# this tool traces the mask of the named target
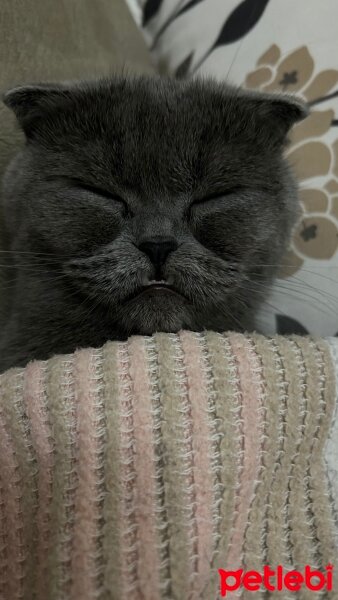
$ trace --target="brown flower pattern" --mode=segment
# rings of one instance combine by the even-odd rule
[[[287,157],[295,172],[300,183],[300,197],[303,214],[294,234],[290,249],[285,257],[284,264],[279,276],[288,277],[300,269],[305,259],[330,260],[338,249],[338,139],[331,143],[326,139],[335,115],[333,110],[320,110],[314,109],[308,118],[294,127],[291,133]],[[307,47],[303,46],[286,55],[282,55],[280,48],[274,44],[258,59],[256,69],[247,75],[245,83],[246,88],[258,88],[264,91],[279,91],[298,94],[308,102],[327,96],[338,82],[338,70],[330,69],[315,73],[314,61]],[[323,177],[326,182],[323,189],[313,188],[309,180],[314,177]]]

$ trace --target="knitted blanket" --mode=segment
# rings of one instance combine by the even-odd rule
[[[338,599],[338,429],[337,396],[338,341],[311,338],[186,332],[175,334],[157,333],[150,337],[133,336],[126,342],[111,342],[99,349],[86,349],[67,355],[30,363],[25,369],[12,369],[0,376],[0,600],[132,600],[244,598]]]

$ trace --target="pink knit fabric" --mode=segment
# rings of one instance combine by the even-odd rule
[[[159,571],[159,560],[158,543],[153,515],[156,504],[155,493],[155,485],[154,450],[152,432],[153,428],[152,415],[151,397],[144,339],[140,337],[133,337],[130,343],[130,372],[134,385],[134,423],[135,445],[135,460],[136,480],[135,499],[137,507],[136,516],[140,548],[138,567],[138,583],[141,597],[151,600],[159,600],[160,596],[158,575]]]
[[[180,331],[177,335],[160,333],[150,337],[134,336],[125,341],[108,343],[103,348],[82,350],[44,362],[36,362],[0,375],[0,600],[159,600],[172,597],[181,600],[214,600],[219,597],[219,570],[275,568],[278,563],[293,569],[304,568],[301,550],[316,559],[315,567],[323,570],[328,563],[337,561],[334,515],[322,451],[330,429],[336,397],[334,370],[325,342],[302,338],[272,340],[278,361],[271,354],[271,341],[261,336]],[[237,591],[227,592],[226,600],[250,597],[242,586]],[[310,593],[312,600],[320,600],[324,594]],[[300,600],[311,598],[305,591]],[[264,590],[257,597],[266,597]]]
[[[259,369],[259,362],[248,341],[238,334],[232,334],[229,338],[236,360],[242,395],[242,447],[243,451],[242,470],[239,474],[239,484],[235,517],[229,551],[226,563],[228,570],[238,570],[243,564],[242,557],[245,531],[248,520],[250,506],[254,495],[255,487],[259,475],[262,452],[262,418],[261,389],[257,380],[257,373]],[[233,592],[228,594],[228,599],[239,597],[240,592]]]
[[[74,415],[77,425],[76,454],[78,481],[74,499],[75,509],[71,563],[72,575],[71,596],[72,600],[88,597],[94,597],[96,584],[96,547],[97,525],[99,518],[99,509],[97,501],[98,489],[98,467],[97,394],[93,353],[89,350],[75,352],[74,358],[76,414]]]
[[[127,343],[122,343],[119,349],[118,362],[119,396],[119,411],[120,419],[118,425],[118,430],[120,434],[120,454],[119,458],[121,479],[120,478],[121,495],[120,500],[121,504],[119,517],[120,523],[119,531],[120,541],[120,553],[119,558],[120,562],[122,597],[128,598],[131,591],[137,589],[137,597],[140,597],[137,573],[137,567],[140,549],[137,538],[137,529],[135,525],[136,495],[136,476],[134,458],[134,420],[133,391],[130,373],[130,360]]]
[[[209,443],[211,431],[208,421],[207,402],[208,397],[204,369],[204,361],[200,346],[195,336],[189,332],[180,332],[180,337],[185,357],[185,366],[187,378],[187,389],[190,401],[193,432],[194,479],[195,489],[197,541],[196,550],[196,577],[192,584],[191,600],[199,600],[201,587],[207,578],[214,551],[212,510],[212,488],[213,484],[211,474],[210,447]]]
[[[0,481],[2,494],[1,495],[4,527],[3,529],[5,537],[7,554],[6,567],[0,575],[0,580],[3,578],[1,593],[6,600],[17,600],[22,597],[23,562],[24,556],[24,550],[20,532],[23,527],[23,520],[20,508],[20,485],[17,474],[17,462],[15,457],[10,434],[6,429],[6,425],[4,415],[0,411],[0,454],[2,466],[2,472]]]
[[[37,528],[38,532],[37,553],[37,575],[36,590],[37,600],[46,600],[48,589],[48,580],[47,563],[50,540],[49,535],[49,512],[52,488],[53,446],[51,439],[51,433],[48,421],[48,416],[45,404],[45,390],[44,371],[40,362],[33,362],[28,365],[25,371],[23,398],[26,411],[31,424],[33,447],[35,451],[38,461],[41,466],[38,473],[38,493],[41,505],[41,509],[37,515]]]

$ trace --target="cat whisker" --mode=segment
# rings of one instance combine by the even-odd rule
[[[287,288],[278,287],[279,293],[280,293],[299,301],[300,299],[304,304],[306,303],[313,308],[318,309],[318,302],[320,302],[320,309],[324,314],[337,316],[338,306],[336,308],[324,300],[323,299],[323,294],[319,294],[319,298],[315,296],[311,295],[305,290],[295,289],[291,290]],[[308,301],[312,300],[313,302]]]
[[[294,277],[294,281],[290,282],[290,286],[292,287],[294,282],[300,287],[304,286],[313,291],[316,293],[322,293],[323,291],[324,290],[320,290],[316,287],[305,281],[304,281],[297,277]],[[325,293],[328,298],[330,297],[336,304],[338,303],[338,299],[337,295],[333,294],[332,294],[326,290]],[[337,280],[337,284],[338,286],[338,282]]]
[[[72,259],[78,258],[79,257],[75,255],[63,254],[58,254],[58,257],[54,253],[50,252],[51,253],[43,252],[28,251],[10,250],[0,250],[0,254],[13,255],[19,255],[17,254],[36,256],[48,256],[56,259],[57,261],[59,256],[60,257]]]
[[[324,274],[312,269],[307,269],[301,268],[300,273],[307,273],[334,283],[338,285],[338,272],[337,274],[337,278],[330,277]],[[253,269],[255,266],[260,267],[276,267],[285,268],[292,267],[292,265],[286,264],[280,264],[282,265],[274,264],[260,264],[262,265],[256,264],[258,265],[252,265]],[[330,265],[329,267],[326,265],[319,265],[314,269],[326,269],[333,270],[338,269],[338,265]],[[295,279],[295,275],[291,275],[291,276],[287,278],[283,278],[277,277],[276,282],[281,280],[286,281],[291,281],[291,282]]]
[[[250,266],[253,267],[257,266],[258,267],[264,266],[279,267],[291,267],[295,266],[291,263],[250,263]],[[327,265],[319,265],[313,268],[315,268],[322,269],[320,268],[327,269]],[[338,265],[330,265],[329,269],[330,268],[337,268],[338,270]],[[301,267],[302,272],[303,271],[303,267]]]
[[[10,269],[14,270],[18,270],[27,272],[36,273],[46,273],[51,272],[51,267],[48,268],[48,266],[40,265],[18,264],[20,265],[0,265],[0,269],[4,268],[10,270]],[[52,271],[53,273],[58,272],[62,273],[62,269],[60,269],[56,270],[53,266]]]
[[[314,297],[304,293],[303,291],[295,288],[290,288],[279,286],[275,282],[275,286],[278,287],[278,292],[284,295],[297,301],[301,301],[305,304],[307,304],[313,308],[318,308],[318,301],[321,300],[321,311],[330,316],[331,314],[335,316],[337,315],[337,308],[335,309],[331,306],[324,302],[322,298]],[[253,292],[257,291],[257,286],[270,292],[272,287],[262,283],[256,282],[252,282],[250,288]],[[320,297],[326,294],[318,291]],[[323,311],[323,305],[330,312]],[[309,302],[309,297],[316,303]],[[264,305],[268,302],[265,300]]]
[[[331,298],[335,304],[336,307],[338,300],[336,296],[326,291],[320,290],[307,282],[295,277],[292,281],[288,282],[284,280],[275,280],[273,287],[267,286],[271,289],[286,289],[290,291],[298,291],[303,294],[303,289],[312,291],[316,294],[322,295],[325,294],[327,298]],[[264,286],[264,284],[259,282],[255,282],[260,286]],[[316,300],[317,300],[316,296],[311,296]]]

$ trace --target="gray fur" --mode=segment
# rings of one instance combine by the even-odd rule
[[[8,92],[3,101],[14,110],[28,142],[9,166],[3,183],[4,211],[13,263],[11,308],[0,341],[0,370],[25,364],[33,358],[46,359],[55,353],[68,353],[85,346],[97,347],[109,340],[123,340],[133,334],[150,335],[155,331],[174,332],[184,329],[199,331],[251,330],[255,328],[255,313],[269,291],[299,212],[296,183],[283,157],[287,133],[293,123],[307,115],[305,108],[298,100],[283,96],[252,93],[210,80],[179,81],[161,77],[113,78],[93,82],[22,87]],[[155,276],[169,281],[186,296],[139,297],[127,302],[125,298]],[[169,240],[173,248],[158,274],[150,258],[139,246],[154,237]],[[89,190],[88,185],[103,191],[102,195]]]

